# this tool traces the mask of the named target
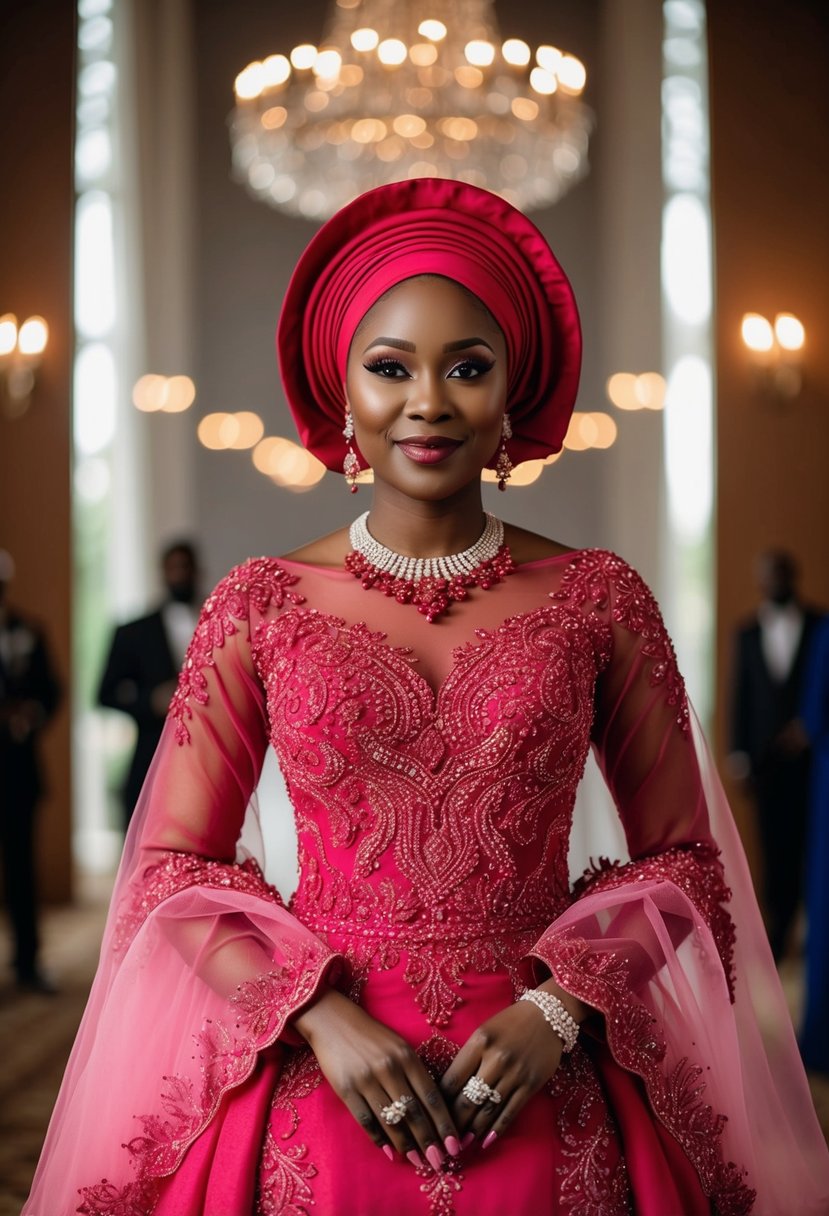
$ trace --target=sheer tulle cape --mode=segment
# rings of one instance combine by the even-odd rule
[[[595,879],[596,892],[583,894],[558,920],[536,950],[536,975],[551,972],[561,985],[605,1013],[600,1030],[618,1064],[643,1078],[655,1115],[674,1133],[696,1166],[707,1193],[719,1192],[717,1210],[783,1216],[793,1211],[811,1216],[829,1211],[829,1158],[814,1110],[785,1001],[757,906],[745,857],[728,804],[696,718],[691,720],[712,831],[732,896],[728,905],[734,925],[733,994],[710,928],[694,903],[672,882],[648,875],[651,864],[632,863],[603,871],[611,889],[602,890],[602,872]],[[690,1131],[680,1112],[689,1104],[697,1109]],[[631,1035],[631,1000],[639,1007],[640,1022]],[[757,1193],[752,1207],[745,1209],[743,1186]],[[720,1139],[721,1154],[708,1151]]]
[[[184,673],[185,698],[169,721],[127,839],[94,987],[57,1103],[25,1216],[139,1215],[164,1207],[164,1180],[224,1143],[220,1185],[246,1207],[252,1198],[257,1119],[265,1118],[258,1079],[278,1068],[279,1041],[295,1041],[289,1020],[327,983],[345,983],[348,965],[290,913],[263,877],[256,842],[237,856],[237,843],[268,740],[263,690],[252,668],[248,630],[234,626],[253,611],[247,602],[216,618],[209,599],[202,622],[222,659]],[[603,1037],[618,1066],[643,1083],[657,1119],[675,1135],[721,1212],[789,1216],[796,1185],[798,1214],[816,1216],[829,1210],[829,1165],[735,827],[697,726],[691,726],[696,759],[652,784],[648,774],[638,780],[678,805],[638,807],[636,794],[626,800],[628,815],[638,810],[639,847],[626,864],[598,864],[577,887],[572,905],[546,931],[526,962],[527,978],[553,972],[561,985],[603,1012],[584,1033]],[[636,730],[650,730],[651,709],[618,731],[620,711],[615,705],[616,749],[598,748],[609,784],[619,802],[618,776]],[[720,861],[731,896],[727,906],[736,931],[733,939],[721,911],[726,887],[698,883],[698,874],[717,875]],[[631,705],[630,689],[641,655],[622,672],[617,705]],[[232,1096],[241,1098],[247,1136],[221,1135],[238,1115]],[[291,577],[269,590],[271,608],[291,601]],[[629,1169],[654,1187],[632,1143],[627,1150]],[[654,772],[663,766],[668,744],[658,742]],[[670,826],[686,817],[681,840]],[[659,1194],[652,1194],[649,1210],[659,1212]]]

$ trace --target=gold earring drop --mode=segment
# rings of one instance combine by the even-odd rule
[[[350,408],[346,405],[345,424],[342,433],[346,441],[346,452],[343,463],[343,472],[351,493],[358,493],[357,478],[361,470],[359,460],[353,448],[354,428],[353,420]]]
[[[506,448],[506,441],[512,438],[512,429],[509,416],[506,412],[503,417],[502,430],[502,441],[496,463],[495,471],[499,490],[503,492],[513,469],[513,465]]]

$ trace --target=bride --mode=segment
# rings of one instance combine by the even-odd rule
[[[481,469],[493,468],[503,489],[514,463],[560,450],[575,399],[582,347],[571,285],[539,232],[504,200],[463,183],[424,179],[383,187],[354,201],[320,230],[301,259],[285,299],[277,338],[284,386],[304,444],[351,485],[365,466],[375,471],[370,509],[344,528],[281,558],[253,558],[230,573],[207,598],[125,849],[99,969],[25,1212],[31,1216],[137,1216],[279,1214],[542,1216],[786,1214],[828,1211],[829,1166],[732,821],[685,695],[672,647],[651,592],[620,556],[578,548],[511,526],[482,510]],[[299,843],[300,885],[287,908],[238,841],[268,745],[274,747],[292,800]],[[630,861],[583,858],[584,876],[571,888],[566,861],[577,787],[593,747],[624,826]]]

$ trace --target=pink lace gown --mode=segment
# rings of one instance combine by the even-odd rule
[[[125,853],[100,967],[25,1213],[31,1216],[197,1216],[340,1216],[548,1216],[695,1216],[707,1213],[815,1214],[829,1210],[829,1168],[736,837],[699,739],[657,606],[641,579],[617,556],[591,549],[529,563],[488,592],[474,591],[435,625],[338,571],[270,559],[251,560],[222,581],[206,603]],[[478,1024],[548,975],[598,1010],[552,1080],[491,1149],[471,1148],[437,1172],[385,1159],[335,1095],[289,1022],[325,984],[335,984],[410,1042],[437,1078]],[[265,882],[255,858],[237,853],[240,830],[269,742],[275,750],[293,803],[299,839],[300,884],[288,908]],[[575,794],[592,743],[619,810],[632,861],[595,863],[572,891],[566,862]]]

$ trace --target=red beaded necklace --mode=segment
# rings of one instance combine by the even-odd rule
[[[472,586],[487,590],[517,569],[504,536],[503,523],[487,512],[484,531],[474,545],[460,553],[438,557],[414,558],[397,553],[378,542],[367,529],[367,512],[352,523],[350,530],[351,551],[345,558],[345,569],[361,580],[364,589],[376,589],[402,603],[413,603],[430,624],[448,610],[452,602],[464,600]]]

